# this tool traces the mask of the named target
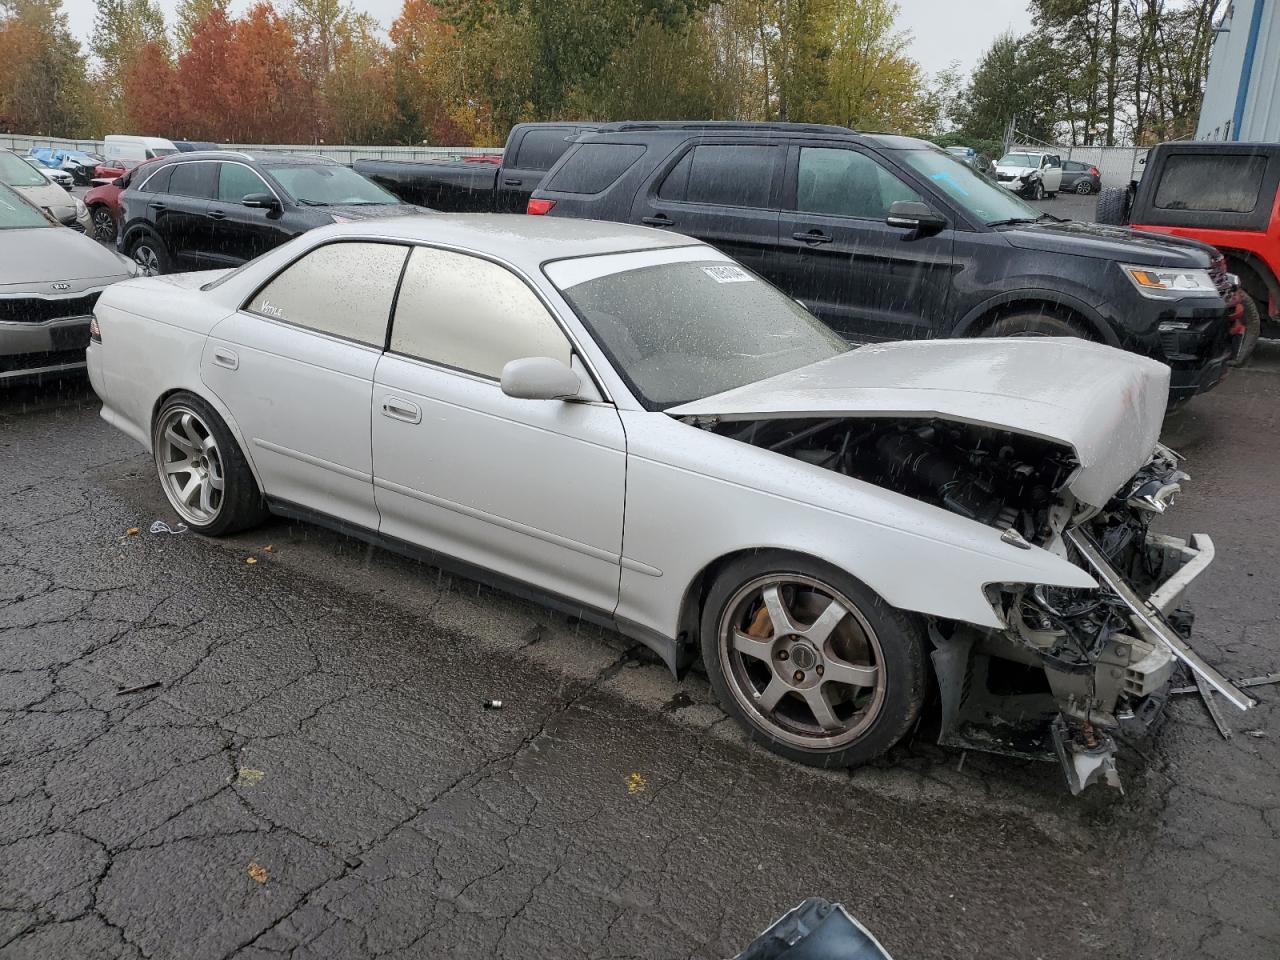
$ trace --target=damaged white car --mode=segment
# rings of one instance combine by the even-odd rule
[[[1185,479],[1175,455],[1158,444],[1169,371],[1147,359],[1077,339],[950,340],[850,348],[802,308],[715,249],[680,236],[616,224],[521,217],[440,216],[333,226],[312,231],[231,273],[176,275],[117,283],[99,300],[87,365],[106,418],[150,450],[171,506],[190,527],[213,536],[246,528],[274,513],[316,521],[535,597],[644,641],[677,671],[700,653],[719,698],[755,739],[784,756],[822,766],[859,764],[885,752],[911,729],[935,679],[941,692],[943,741],[1029,756],[1059,753],[1074,791],[1099,778],[1114,782],[1114,734],[1139,730],[1158,713],[1179,658],[1240,708],[1252,703],[1189,649],[1181,593],[1213,556],[1207,536],[1180,541],[1147,530]]]

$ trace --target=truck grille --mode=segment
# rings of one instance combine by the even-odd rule
[[[52,299],[30,297],[0,298],[0,322],[39,323],[66,318],[87,316],[91,315],[100,293],[96,292],[84,296]]]

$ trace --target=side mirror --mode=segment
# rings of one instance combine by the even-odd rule
[[[919,201],[895,201],[890,207],[885,221],[888,226],[924,232],[935,232],[942,229],[947,225],[945,219],[930,209],[928,205]]]
[[[273,195],[269,193],[253,193],[243,197],[241,202],[243,206],[251,208],[263,208],[271,210],[279,210],[281,206],[277,198]]]
[[[519,399],[546,400],[568,400],[578,398],[582,390],[581,376],[561,361],[546,357],[530,357],[510,361],[504,366],[501,377],[501,389],[505,395]]]

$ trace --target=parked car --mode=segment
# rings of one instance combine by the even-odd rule
[[[1055,197],[1061,188],[1063,172],[1061,157],[1057,154],[1026,152],[1010,152],[996,162],[996,178],[1001,185],[1027,199],[1037,200]]]
[[[135,275],[133,263],[72,230],[66,229],[16,191],[0,183],[0,385],[23,379],[63,374],[84,368],[93,305],[102,291],[113,282]]]
[[[120,195],[131,180],[141,170],[158,161],[146,161],[124,172],[118,179],[100,181],[86,193],[83,199],[91,217],[94,239],[107,243],[115,243],[118,238],[121,219]]]
[[[1064,192],[1072,192],[1082,195],[1098,192],[1101,188],[1101,178],[1099,169],[1094,165],[1072,160],[1063,161],[1060,190]]]
[[[210,142],[189,141],[183,140],[177,140],[172,143],[179,153],[217,150],[224,149],[221,145]]]
[[[178,153],[178,149],[172,141],[164,138],[124,135],[107,135],[104,140],[103,153],[106,160],[131,160],[137,162]]]
[[[1096,214],[1099,223],[1124,224],[1143,231],[1195,239],[1212,245],[1223,253],[1227,269],[1238,277],[1244,293],[1244,340],[1240,353],[1241,363],[1248,358],[1259,335],[1280,336],[1280,143],[1174,142],[1154,146],[1145,159],[1143,177],[1124,188],[1109,188],[1098,195]]]
[[[445,212],[524,212],[531,194],[545,174],[568,148],[574,136],[601,128],[600,124],[566,123],[524,123],[512,128],[499,164],[495,165],[489,156],[452,161],[403,161],[360,159],[353,162],[353,169],[391,192],[405,202]]]
[[[1082,223],[1064,222],[1036,210],[955,158],[918,139],[791,124],[759,125],[649,123],[583,136],[550,172],[529,203],[530,213],[640,223],[689,234],[714,245],[782,288],[849,340],[1022,335],[1082,336],[1161,360],[1173,368],[1171,398],[1180,401],[1217,385],[1232,354],[1230,282],[1223,262],[1203,244]]]
[[[1008,748],[1022,729],[1054,733],[1073,790],[1101,776],[1114,783],[1112,732],[1135,732],[1156,715],[1179,657],[1241,708],[1252,703],[1195,654],[1173,629],[1183,587],[1210,563],[1211,541],[1149,535],[1148,526],[1186,477],[1159,441],[1170,372],[1163,364],[1078,339],[945,340],[851,348],[804,309],[720,251],[677,234],[609,223],[462,215],[333,225],[311,231],[235,272],[134,280],[110,288],[98,303],[88,368],[107,420],[150,450],[169,505],[194,531],[217,536],[256,526],[271,512],[314,520],[532,595],[647,643],[676,671],[700,652],[720,702],[756,740],[783,756],[821,766],[858,765],[882,753],[912,729],[934,674],[944,694],[944,737],[964,737],[979,713],[1000,730],[984,743]],[[1019,697],[1021,677],[1040,699]]]
[[[75,183],[81,185],[88,185],[92,178],[94,169],[104,158],[96,154],[83,151],[54,149],[55,148],[33,148],[28,154],[46,168],[62,170],[71,175]]]
[[[267,152],[221,151],[183,154],[138,168],[146,174],[134,174],[120,197],[121,212],[118,247],[150,274],[237,266],[319,225],[376,217],[383,218],[424,212],[422,208],[401,203],[396,197],[341,164],[326,158]]]
[[[29,155],[21,157],[28,165],[42,174],[46,179],[68,191],[72,189],[74,182],[73,177],[64,170],[44,166],[35,158]]]
[[[92,183],[97,184],[114,181],[143,162],[131,159],[117,159],[106,161],[96,166]]]
[[[21,155],[5,149],[0,149],[0,182],[10,186],[39,208],[47,209],[56,220],[82,232],[87,232],[91,227],[88,210],[80,200],[50,181],[43,173],[33,168]]]

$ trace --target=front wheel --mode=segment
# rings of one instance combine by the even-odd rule
[[[215,410],[201,398],[189,393],[178,393],[168,399],[156,415],[151,443],[161,485],[171,506],[192,529],[211,536],[230,534],[257,525],[265,519],[267,512],[253,474],[233,437]]]
[[[1030,199],[1034,201],[1039,201],[1044,199],[1044,190],[1043,183],[1037,180],[1031,185],[1030,194]]]
[[[116,239],[118,230],[115,218],[107,207],[100,205],[95,205],[91,211],[92,221],[94,229],[94,239],[104,243],[113,243]]]
[[[919,714],[926,685],[925,642],[920,625],[849,575],[820,561],[770,550],[734,561],[718,576],[707,597],[701,624],[701,648],[710,681],[722,705],[744,728],[751,739],[792,760],[819,767],[847,767],[873,760],[900,740]]]

